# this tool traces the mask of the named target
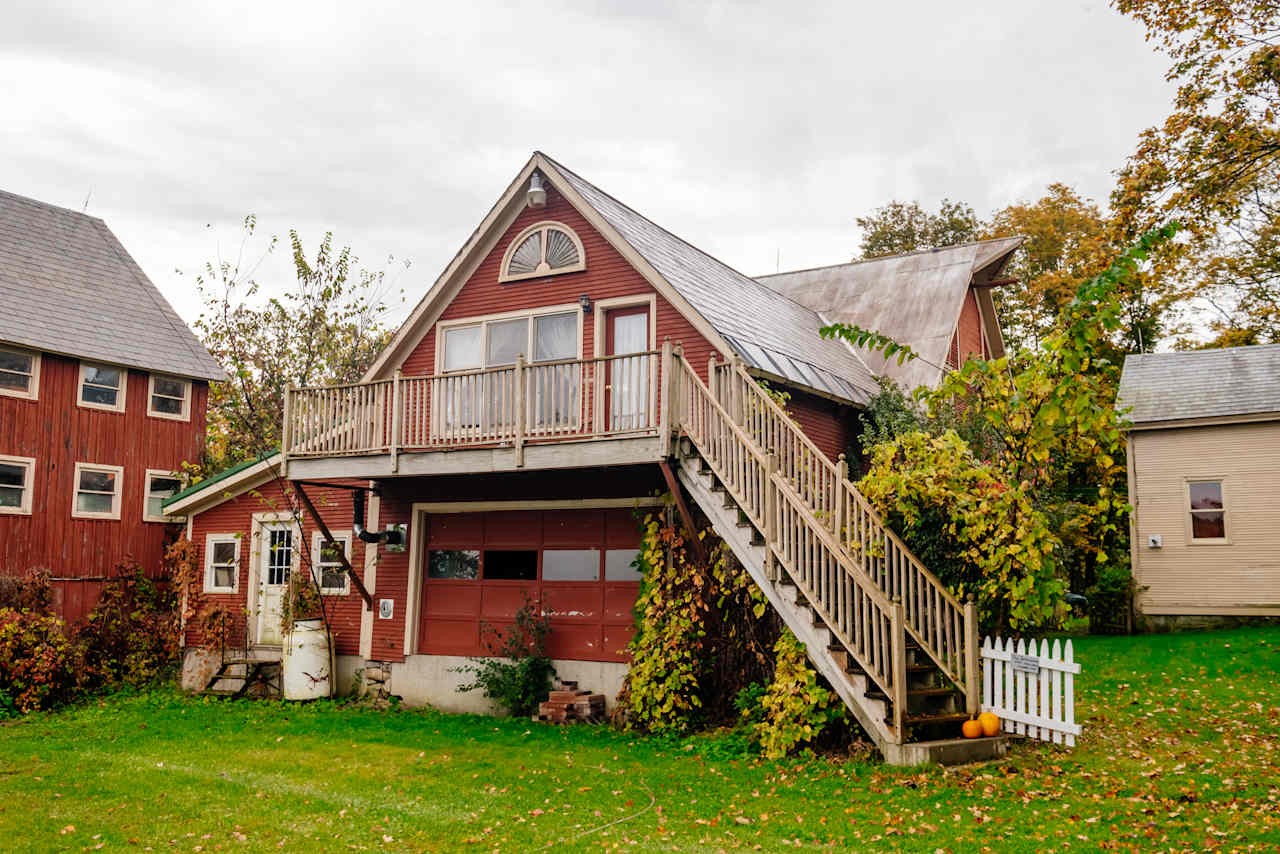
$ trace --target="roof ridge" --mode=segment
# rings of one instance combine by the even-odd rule
[[[679,236],[579,174],[544,152],[534,151],[559,168],[568,173],[594,189],[664,233],[719,265],[734,273],[771,296],[781,298],[810,313],[821,321],[819,313],[786,295],[765,286],[754,278],[729,265],[720,259]]]
[[[1127,354],[1125,359],[1132,358],[1159,357],[1176,356],[1207,355],[1235,351],[1253,351],[1274,348],[1280,348],[1280,342],[1270,342],[1257,344],[1237,345],[1226,347],[1202,348],[1182,350],[1174,350],[1159,352],[1148,352]]]
[[[844,262],[776,272],[772,274],[765,274],[755,277],[756,280],[799,273],[838,268],[885,261],[894,259],[979,245],[1007,240],[1020,239],[1019,234],[1010,236],[990,238],[915,250],[907,252],[861,259]]]
[[[54,204],[0,188],[0,195],[16,200],[34,205],[39,207],[67,213],[97,222],[105,222],[102,218],[64,206]]]

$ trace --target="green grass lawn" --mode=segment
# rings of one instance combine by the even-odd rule
[[[522,852],[541,848],[718,851],[728,849],[878,851],[1210,850],[1273,851],[1280,847],[1280,628],[1078,641],[1077,707],[1086,735],[1075,751],[1025,742],[1001,762],[958,768],[894,769],[863,755],[775,763],[728,755],[726,739],[696,738],[681,744],[628,736],[603,727],[566,727],[435,713],[195,699],[168,692],[114,697],[0,726],[0,846],[6,850],[164,850],[195,851],[442,850]]]

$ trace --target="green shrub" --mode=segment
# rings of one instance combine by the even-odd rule
[[[63,622],[53,616],[37,612],[0,608],[0,713],[24,713],[53,706],[71,699],[82,684],[83,668],[82,647],[67,636]]]
[[[120,575],[106,586],[93,610],[82,624],[75,627],[74,637],[83,647],[85,679],[95,685],[127,684],[137,686],[150,682],[177,663],[180,650],[178,606],[175,592],[146,577],[137,564],[122,564],[116,569]]]
[[[458,686],[461,692],[482,689],[485,696],[512,716],[531,716],[548,696],[555,673],[551,660],[546,653],[546,638],[550,631],[549,619],[527,598],[516,612],[513,624],[508,631],[503,632],[487,624],[483,626],[493,658],[473,658],[470,664],[456,668],[456,672],[471,673],[474,681]]]
[[[1095,583],[1086,590],[1088,602],[1086,607],[1089,619],[1089,631],[1094,634],[1123,634],[1128,632],[1131,604],[1136,588],[1129,567],[1112,565],[1099,570]]]
[[[786,755],[801,745],[813,741],[831,724],[843,719],[845,710],[841,701],[818,682],[818,675],[808,663],[805,646],[787,629],[781,635],[775,645],[776,667],[774,679],[758,700],[763,713],[753,727],[755,736],[765,756],[773,760]]]

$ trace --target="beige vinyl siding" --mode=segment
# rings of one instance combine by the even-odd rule
[[[1280,614],[1280,421],[1131,432],[1131,498],[1135,503],[1133,558],[1137,584],[1148,588],[1138,595],[1138,609],[1148,614]],[[1193,480],[1222,480],[1226,511],[1226,541],[1192,542],[1188,507],[1187,482]],[[1161,535],[1164,547],[1155,550],[1148,546],[1149,535]]]

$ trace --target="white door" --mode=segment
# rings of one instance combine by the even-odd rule
[[[615,432],[646,429],[649,425],[649,361],[643,355],[628,358],[612,359],[609,364],[608,394],[609,430]],[[612,357],[644,352],[647,348],[649,336],[648,306],[609,311],[606,317],[606,353]]]
[[[283,601],[292,567],[295,547],[293,525],[285,523],[263,524],[261,531],[262,540],[258,558],[258,575],[259,581],[257,617],[257,643],[265,645],[282,645],[281,621]]]

